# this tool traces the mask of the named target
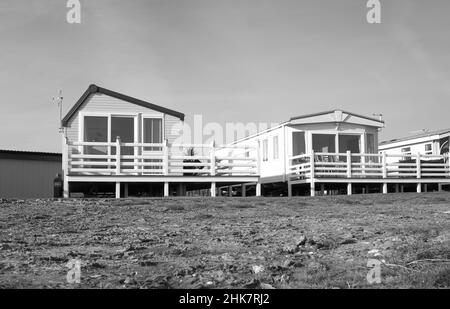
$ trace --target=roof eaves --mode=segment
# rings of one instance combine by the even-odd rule
[[[316,113],[309,114],[303,115],[298,116],[290,118],[289,122],[290,121],[291,121],[308,118],[333,113],[336,111],[340,111],[347,114],[365,119],[372,121],[378,122],[383,124],[384,126],[385,122],[382,120],[378,119],[362,115],[351,112],[346,111],[337,109],[338,110],[332,110]]]
[[[100,87],[92,83],[76,103],[62,120],[62,126],[66,128],[69,121],[86,100],[88,99],[90,95],[97,93],[101,93],[122,100],[141,106],[147,108],[159,111],[165,114],[171,115],[178,118],[182,121],[184,121],[185,115],[182,113],[147,102],[140,100],[136,98],[125,95],[108,89]]]

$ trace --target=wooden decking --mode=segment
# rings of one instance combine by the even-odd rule
[[[211,183],[211,195],[215,195],[215,183],[257,183],[259,179],[259,152],[257,147],[249,145],[239,146],[188,144],[175,144],[168,146],[167,142],[159,144],[141,143],[122,143],[119,139],[114,142],[87,142],[65,143],[63,154],[63,165],[65,180],[64,188],[65,196],[69,195],[69,183],[76,182],[116,182],[116,191],[120,191],[120,184],[137,182],[164,183],[166,197],[169,183]],[[120,196],[120,192],[116,192],[116,196]]]
[[[350,152],[344,153],[312,153],[296,156],[290,158],[287,172],[289,195],[292,194],[292,185],[297,184],[310,184],[311,188],[311,195],[315,195],[315,183],[346,183],[348,186],[348,194],[352,193],[352,184],[361,183],[378,183],[383,184],[383,193],[387,193],[387,184],[417,184],[417,191],[420,192],[422,184],[434,183],[440,185],[450,183],[450,163],[449,156],[423,155],[406,155],[366,154],[354,154]]]

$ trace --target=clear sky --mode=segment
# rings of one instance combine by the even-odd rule
[[[188,123],[194,114],[203,114],[205,121],[230,122],[282,122],[292,116],[338,108],[364,114],[383,113],[387,126],[381,135],[382,139],[401,137],[423,128],[438,129],[450,127],[450,0],[409,0],[382,1],[382,24],[366,23],[366,0],[97,0],[82,0],[82,24],[67,24],[66,19],[66,0],[0,0],[0,149],[60,151],[61,141],[58,131],[58,112],[51,99],[62,88],[64,95],[64,111],[68,110],[91,83],[186,113]]]

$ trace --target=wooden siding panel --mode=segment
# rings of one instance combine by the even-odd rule
[[[163,115],[162,113],[125,101],[102,94],[94,94],[88,99],[86,101],[73,118],[69,121],[67,129],[67,137],[69,142],[77,142],[79,139],[78,135],[79,133],[79,112],[94,112],[103,113],[101,112],[124,114],[136,113],[147,114]],[[169,140],[169,144],[179,136],[174,136],[170,135],[172,126],[182,122],[179,118],[167,114],[164,115],[165,121],[165,137]],[[141,126],[139,122],[139,131],[141,130]]]

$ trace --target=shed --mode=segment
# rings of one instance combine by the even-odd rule
[[[53,197],[53,182],[56,175],[62,173],[62,155],[59,153],[35,152],[26,151],[0,150],[0,198],[49,198]]]

